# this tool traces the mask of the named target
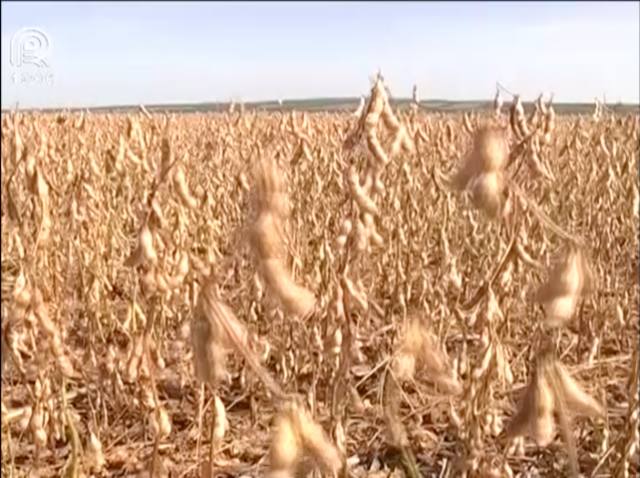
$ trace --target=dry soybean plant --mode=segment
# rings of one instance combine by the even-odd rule
[[[287,112],[285,103],[270,113],[237,103],[227,111],[168,115],[143,106],[127,112],[2,112],[2,476],[300,476],[312,473],[328,476],[634,476],[638,469],[638,195],[637,172],[640,149],[640,115],[613,110],[598,99],[587,114],[568,114],[550,97],[541,95],[531,104],[499,87],[492,107],[463,113],[427,111],[415,91],[411,105],[396,105],[379,74],[356,112]]]

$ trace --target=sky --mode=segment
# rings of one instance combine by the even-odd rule
[[[472,100],[493,99],[497,81],[526,100],[553,92],[556,102],[591,102],[597,96],[611,102],[640,103],[640,2],[469,2],[309,2],[305,3],[103,2],[2,2],[1,24],[2,107],[67,107],[208,102],[237,100],[252,101],[330,97],[354,97],[368,93],[371,79],[380,68],[393,96],[408,98],[415,83],[421,99]],[[34,32],[17,34],[22,28],[35,28],[49,45],[39,53],[47,65],[31,65],[28,54]]]

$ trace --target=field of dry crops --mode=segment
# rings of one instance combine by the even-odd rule
[[[162,114],[12,113],[2,116],[2,476],[327,476],[384,477],[633,476],[638,468],[638,164],[640,129],[639,115],[617,116],[600,108],[593,116],[555,116],[552,105],[540,101],[525,115],[516,101],[509,110],[444,116],[415,107],[395,112],[379,80],[359,113],[260,113],[251,111],[167,116]]]

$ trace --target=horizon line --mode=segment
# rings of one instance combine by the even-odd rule
[[[251,101],[234,100],[222,101],[176,102],[163,103],[107,104],[86,106],[20,107],[18,101],[13,107],[1,107],[1,113],[7,113],[16,111],[27,112],[51,112],[105,110],[113,109],[120,110],[146,108],[144,109],[180,108],[185,109],[201,107],[215,107],[219,108],[233,104],[252,107],[269,106],[277,108],[291,107],[293,103],[321,103],[314,108],[327,110],[338,105],[345,107],[352,103],[357,104],[363,96],[366,100],[368,96],[361,95],[359,96],[348,96],[308,97]],[[470,103],[481,105],[493,104],[493,99],[483,99],[449,100],[441,98],[422,99],[417,104],[424,105],[436,103],[443,103],[452,105]],[[555,106],[594,106],[594,101],[564,102],[553,101]],[[607,102],[604,106],[628,108],[640,108],[640,103],[624,102]],[[390,98],[392,102],[401,104],[413,102],[411,97]],[[523,105],[534,104],[536,100],[522,101]],[[504,106],[511,104],[511,100],[503,102]],[[335,103],[333,105],[325,103]]]

